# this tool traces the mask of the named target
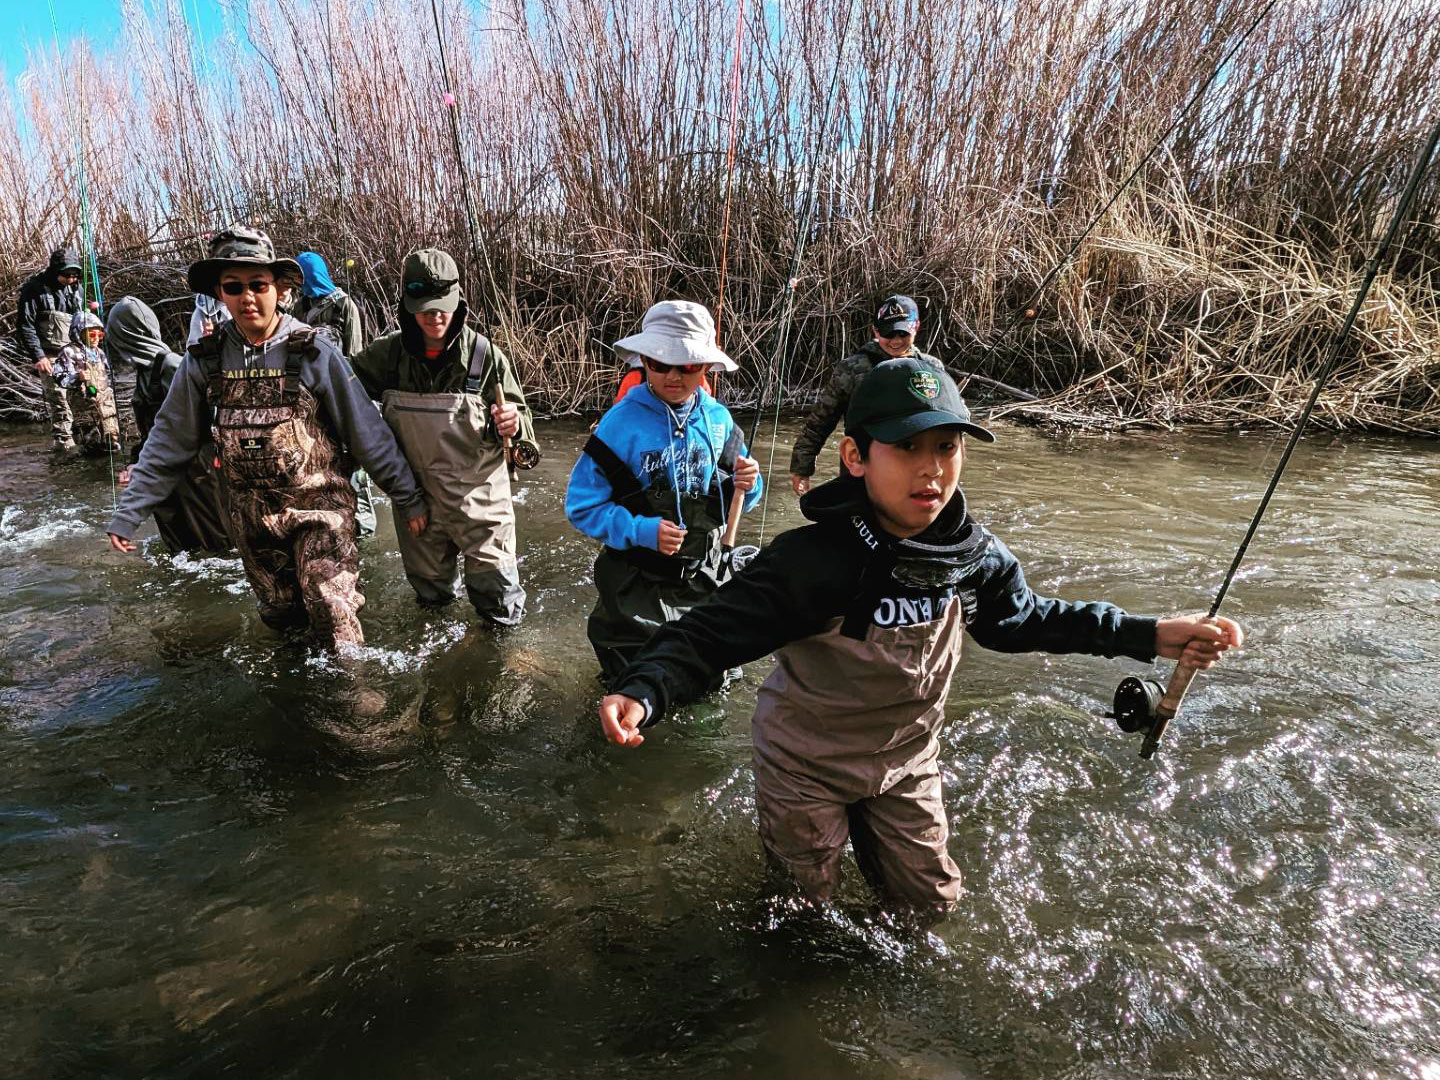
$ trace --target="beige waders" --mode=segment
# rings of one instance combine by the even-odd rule
[[[759,691],[752,725],[757,808],[761,838],[768,855],[813,899],[828,900],[837,886],[847,840],[869,883],[892,904],[927,917],[945,915],[959,899],[961,874],[948,852],[948,824],[942,800],[937,741],[950,681],[960,658],[964,629],[962,603],[953,600],[937,619],[912,625],[871,625],[863,641],[844,636],[839,618],[821,634],[789,643],[776,653],[778,664]],[[896,602],[883,598],[879,622],[886,623],[884,605]]]
[[[463,556],[463,583],[468,597],[479,615],[499,625],[514,625],[523,618],[526,595],[520,584],[516,552],[516,528],[504,447],[489,426],[489,402],[482,392],[422,394],[389,389],[383,395],[382,412],[424,490],[429,510],[429,527],[417,537],[411,534],[402,515],[395,510],[397,540],[407,577],[422,603],[443,604],[453,600],[457,560]]]

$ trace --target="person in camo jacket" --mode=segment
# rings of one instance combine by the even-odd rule
[[[791,485],[796,495],[803,495],[810,489],[817,459],[834,429],[844,416],[853,392],[868,373],[878,364],[894,358],[914,357],[938,371],[944,369],[939,359],[915,349],[914,343],[919,327],[918,307],[912,297],[896,294],[882,300],[872,324],[872,339],[836,364],[817,402],[805,419],[793,447],[790,465]]]
[[[188,280],[192,291],[218,296],[233,318],[191,346],[175,376],[108,530],[112,548],[135,551],[132,537],[140,522],[175,489],[207,435],[213,432],[232,533],[264,623],[278,629],[309,625],[327,645],[361,644],[359,558],[355,540],[355,494],[349,483],[351,451],[391,497],[411,534],[421,533],[429,514],[419,485],[390,431],[334,341],[276,310],[281,289],[299,289],[302,271],[292,259],[277,259],[270,238],[256,229],[234,225],[212,238],[209,257],[191,266]]]

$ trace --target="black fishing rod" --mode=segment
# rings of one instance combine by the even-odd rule
[[[436,0],[430,0],[445,94],[444,100],[447,110],[457,168],[460,175],[466,220],[473,258],[483,269],[494,302],[498,307],[500,292],[481,235],[460,133],[458,100],[451,81],[446,55],[444,34]],[[529,444],[515,441],[509,436],[502,436],[502,445],[512,483],[518,481],[518,470],[534,468],[540,461],[539,451]],[[495,380],[493,388],[495,403],[503,407],[505,401],[498,364],[492,364]],[[484,304],[480,319],[481,325],[490,330],[489,304]]]
[[[1341,355],[1342,349],[1394,240],[1411,207],[1440,139],[1440,122],[1436,123],[1418,156],[1382,240],[1365,267],[1364,278],[1343,323],[1336,334],[1307,401],[1300,414],[1283,453],[1208,612],[1207,618],[1215,619],[1329,377]],[[1174,719],[1198,670],[1178,663],[1166,687],[1155,681],[1129,677],[1117,687],[1112,716],[1125,733],[1146,732],[1139,755],[1148,761],[1153,755],[1170,721]]]

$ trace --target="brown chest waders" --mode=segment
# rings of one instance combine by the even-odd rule
[[[108,376],[102,364],[86,362],[75,383],[64,391],[68,400],[73,441],[81,448],[101,452],[111,448],[119,450],[119,425],[114,397]]]
[[[252,368],[221,370],[218,355],[207,360],[208,397],[214,412],[213,433],[233,537],[264,621],[274,629],[310,625],[321,639],[332,645],[364,642],[358,612],[365,602],[358,581],[359,557],[354,536],[355,496],[347,478],[351,468],[318,414],[318,403],[298,378],[302,359],[313,347],[313,334],[297,330],[286,342],[286,366],[282,369]]]
[[[467,596],[479,615],[499,625],[514,625],[523,618],[526,595],[520,583],[516,552],[516,528],[507,463],[501,441],[493,432],[481,372],[490,343],[480,335],[472,352],[463,393],[417,393],[389,389],[382,397],[382,412],[424,490],[430,517],[428,528],[417,537],[411,534],[401,513],[394,511],[397,540],[406,574],[421,603],[438,605],[453,601],[457,562],[463,557],[463,581]]]
[[[759,831],[768,856],[813,899],[829,899],[838,883],[847,841],[871,886],[894,904],[927,915],[943,915],[957,902],[961,884],[960,871],[948,853],[948,823],[942,800],[937,734],[944,721],[944,704],[964,641],[963,603],[955,597],[942,612],[914,613],[925,621],[904,625],[871,625],[861,641],[844,635],[840,618],[820,634],[788,644],[777,652],[778,665],[760,688],[752,724],[754,770]],[[877,623],[891,622],[901,601],[880,596],[875,613]]]

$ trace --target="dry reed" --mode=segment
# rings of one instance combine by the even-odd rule
[[[722,392],[741,404],[767,392],[790,255],[812,180],[815,211],[798,282],[787,396],[803,401],[830,363],[863,337],[877,297],[902,290],[922,301],[922,345],[957,367],[1050,395],[1019,412],[1043,420],[1140,424],[1277,422],[1295,411],[1422,135],[1440,66],[1440,0],[1313,0],[1277,4],[1172,140],[1113,207],[1027,322],[1006,334],[1020,306],[1262,8],[1264,0],[990,0],[938,5],[909,0],[748,5],[723,344],[743,365]],[[489,274],[471,253],[446,121],[429,0],[275,0],[230,10],[227,34],[202,44],[190,33],[177,0],[127,8],[125,39],[106,49],[36,54],[25,92],[0,121],[0,288],[13,289],[52,244],[76,238],[76,148],[82,144],[109,298],[135,291],[179,319],[187,305],[180,269],[218,223],[245,218],[268,228],[282,249],[322,251],[377,331],[387,325],[404,252],[439,245],[462,257],[468,293],[515,355],[541,409],[566,412],[603,403],[617,374],[607,348],[654,300],[681,295],[713,304],[718,283],[736,5],[682,0],[496,0],[482,23],[461,0],[441,4]],[[1433,298],[1439,175],[1428,181],[1394,267],[1382,277],[1320,416],[1334,426],[1437,434],[1440,321]],[[0,416],[35,407],[30,384],[0,357]]]

